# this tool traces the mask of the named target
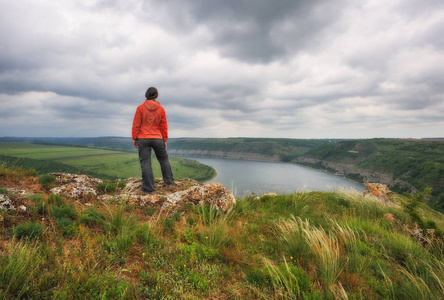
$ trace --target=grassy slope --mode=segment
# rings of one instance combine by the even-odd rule
[[[202,299],[206,298],[247,299],[293,298],[310,299],[340,298],[359,299],[436,299],[444,297],[443,239],[429,235],[421,242],[411,235],[416,226],[402,205],[407,199],[395,194],[391,196],[392,207],[368,200],[357,194],[312,192],[277,196],[265,196],[240,200],[228,214],[221,214],[204,207],[183,206],[176,213],[157,215],[155,209],[143,209],[115,203],[93,203],[93,207],[86,207],[77,202],[45,194],[26,196],[27,212],[0,212],[1,228],[0,253],[0,298],[14,298],[93,299],[97,298],[118,299]],[[0,168],[0,186],[22,183],[30,186],[37,179],[24,171],[13,171]],[[423,220],[442,231],[444,227],[444,216],[421,204],[417,210]],[[0,193],[9,193],[0,187]],[[14,199],[19,196],[9,195]]]
[[[420,191],[427,187],[432,187],[433,202],[429,204],[443,212],[444,208],[444,142],[432,141],[414,141],[379,139],[373,140],[369,140],[349,141],[323,145],[304,154],[304,156],[316,158],[327,161],[343,163],[352,163],[359,167],[372,171],[376,171],[393,175],[394,178],[398,178],[408,182]],[[391,187],[400,192],[402,187]]]
[[[140,177],[140,167],[137,154],[124,151],[106,150],[91,148],[73,147],[69,147],[49,145],[41,145],[17,143],[0,143],[0,159],[10,166],[33,168],[47,172],[55,172],[59,171],[70,172],[79,172],[94,176],[104,177],[109,179],[135,177]],[[215,176],[215,171],[210,167],[191,161],[179,158],[170,158],[175,179],[190,178],[197,180],[205,180]],[[160,166],[153,158],[153,170],[156,177],[161,177]]]

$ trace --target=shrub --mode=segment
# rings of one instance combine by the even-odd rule
[[[150,245],[154,245],[158,242],[154,235],[153,230],[150,226],[149,224],[145,223],[143,225],[139,226],[135,233],[137,238],[140,243],[146,246]]]
[[[5,195],[9,194],[9,191],[8,190],[1,187],[0,188],[0,194],[5,194]]]
[[[120,181],[117,183],[117,187],[120,188],[124,188],[126,186],[126,182],[124,181]]]
[[[116,192],[117,188],[117,184],[115,183],[105,182],[101,182],[97,187],[98,190],[103,193],[112,193]]]
[[[63,217],[56,220],[56,226],[61,229],[66,236],[72,236],[76,233],[78,228],[75,222],[72,220],[68,218]]]
[[[252,268],[254,269],[246,269],[245,273],[246,277],[246,281],[250,284],[252,284],[258,286],[267,286],[271,285],[271,279],[268,273],[265,271],[261,269],[257,268]]]
[[[77,218],[78,214],[74,207],[70,205],[63,205],[65,206],[57,207],[59,206],[54,206],[51,211],[52,212],[51,217],[55,219],[56,219],[56,226],[62,230],[65,235],[70,236],[74,235],[77,231],[77,225],[73,220]]]
[[[34,202],[36,209],[37,214],[46,214],[48,211],[46,202],[44,200],[44,196],[42,195],[31,195],[30,199]]]
[[[47,203],[53,205],[59,206],[63,206],[64,204],[64,202],[61,196],[56,194],[50,194],[47,199]]]
[[[80,216],[80,222],[85,225],[102,225],[104,222],[104,214],[98,211],[93,208],[92,208],[83,212]]]
[[[60,219],[64,218],[71,219],[76,219],[78,215],[76,210],[75,209],[72,205],[65,205],[58,207],[59,206],[54,206],[52,209],[52,214],[51,216],[56,219]]]
[[[56,178],[56,176],[49,174],[45,174],[47,175],[42,175],[39,177],[39,181],[41,185],[45,188],[49,188],[47,189],[54,187]]]
[[[198,273],[190,272],[190,274],[188,276],[189,279],[193,284],[196,289],[201,291],[204,292],[208,291],[209,287],[208,281],[199,274]]]
[[[19,238],[30,239],[38,238],[39,237],[43,235],[43,228],[41,223],[33,222],[34,221],[29,221],[24,223],[17,226],[17,227],[13,228],[13,235]]]

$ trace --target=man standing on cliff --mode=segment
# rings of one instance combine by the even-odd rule
[[[145,94],[146,99],[144,103],[138,106],[133,122],[132,130],[133,146],[138,149],[139,159],[141,165],[142,175],[142,191],[146,193],[152,193],[154,190],[154,178],[151,163],[151,148],[153,149],[161,167],[164,184],[168,186],[173,184],[173,176],[167,152],[168,129],[166,116],[164,108],[156,100],[158,96],[158,92],[156,88],[150,87]]]

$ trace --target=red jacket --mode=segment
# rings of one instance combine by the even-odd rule
[[[133,122],[132,131],[132,137],[134,141],[140,138],[161,139],[166,142],[168,138],[168,129],[166,116],[164,108],[157,101],[151,100],[146,100],[143,104],[139,105],[136,111]]]

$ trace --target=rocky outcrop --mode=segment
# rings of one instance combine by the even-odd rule
[[[233,152],[220,151],[206,150],[193,150],[173,149],[169,149],[168,151],[170,155],[185,156],[213,157],[218,158],[238,159],[245,160],[261,161],[270,162],[280,162],[281,160],[280,155],[266,155],[258,153]]]
[[[368,183],[364,192],[364,197],[375,197],[381,199],[385,201],[388,201],[388,193],[390,193],[391,192],[387,186],[388,185],[377,183]]]
[[[116,185],[115,192],[107,194],[101,192],[97,187],[104,181],[85,175],[78,175],[59,173],[55,173],[57,186],[50,190],[51,193],[58,194],[68,198],[76,199],[84,203],[88,203],[93,199],[104,201],[111,199],[132,205],[143,207],[150,206],[168,209],[174,208],[182,203],[189,203],[195,205],[199,204],[204,205],[208,204],[217,209],[223,211],[228,210],[236,201],[231,191],[227,189],[219,183],[201,184],[193,180],[176,181],[172,186],[165,186],[161,180],[155,184],[155,191],[151,194],[146,194],[141,192],[141,181],[138,177],[120,181],[121,184]]]
[[[76,199],[83,199],[98,195],[97,186],[104,181],[100,179],[94,178],[90,176],[84,175],[80,175],[61,173],[53,173],[56,177],[56,183],[58,186],[51,189],[50,192],[54,194],[58,194],[69,198]]]

